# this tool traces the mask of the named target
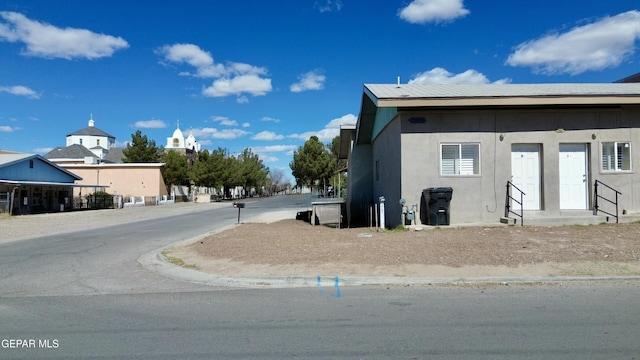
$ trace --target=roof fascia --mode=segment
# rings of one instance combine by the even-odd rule
[[[377,107],[445,107],[500,106],[544,106],[569,105],[640,105],[640,96],[541,96],[539,97],[489,97],[491,98],[477,97],[443,98],[389,98],[377,99]]]
[[[370,92],[368,88],[365,85],[363,92],[359,117],[356,125],[355,144],[359,145],[362,144],[370,144],[377,111],[377,99],[374,94]]]

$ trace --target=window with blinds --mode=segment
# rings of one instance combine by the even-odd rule
[[[478,175],[480,167],[479,164],[479,153],[480,145],[477,143],[460,143],[456,144],[441,144],[441,175]]]
[[[602,142],[602,171],[631,171],[631,149],[630,142]]]

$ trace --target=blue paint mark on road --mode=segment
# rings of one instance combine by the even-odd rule
[[[321,285],[321,276],[317,276],[317,286],[319,289],[320,295],[324,294],[323,293],[323,289]]]
[[[339,278],[337,275],[335,278],[335,282],[334,286],[336,289],[336,293],[331,296],[333,296],[339,298],[341,297],[341,291],[339,285]]]

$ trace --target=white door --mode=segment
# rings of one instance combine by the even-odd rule
[[[587,209],[588,204],[587,197],[588,192],[587,165],[587,148],[586,144],[560,144],[559,161],[559,177],[560,209],[578,209],[582,210]]]
[[[540,146],[537,144],[513,144],[511,155],[512,183],[525,193],[523,204],[523,210],[539,210],[541,207],[541,181],[540,158]],[[511,195],[517,198],[518,193],[515,190]],[[515,207],[518,204],[511,204]]]

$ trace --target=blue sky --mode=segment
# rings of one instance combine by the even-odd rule
[[[288,174],[293,152],[314,134],[327,144],[338,134],[340,123],[356,123],[364,83],[416,83],[523,83],[612,82],[640,72],[640,13],[637,0],[565,0],[561,1],[465,0],[320,0],[170,1],[4,0],[0,6],[0,149],[43,154],[65,143],[65,135],[85,127],[91,115],[97,127],[115,136],[119,147],[124,147],[138,129],[163,147],[178,123],[185,134],[193,133],[204,149],[226,148],[232,154],[250,147],[271,169],[282,168]]]

